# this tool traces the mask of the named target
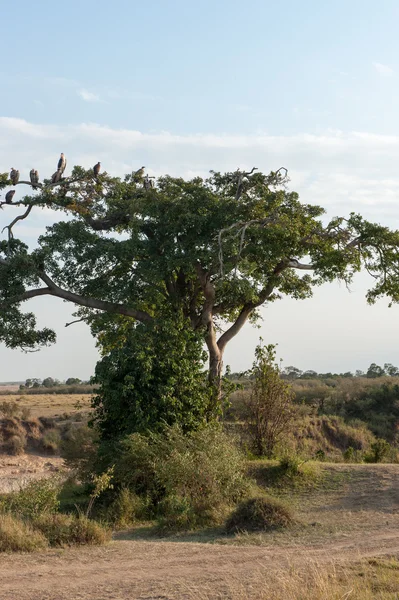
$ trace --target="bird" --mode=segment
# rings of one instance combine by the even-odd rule
[[[12,200],[14,195],[15,195],[15,190],[12,190],[8,191],[5,197],[5,200],[7,204],[12,204]]]
[[[149,177],[147,174],[144,178],[143,184],[145,189],[148,190],[154,187],[154,183],[153,181],[154,177]]]
[[[61,153],[59,161],[58,160],[57,170],[60,171],[60,174],[63,174],[64,170],[65,171],[67,163],[64,153]]]
[[[100,171],[101,167],[101,163],[99,162],[93,167],[94,177],[97,177]]]
[[[144,167],[143,165],[141,168],[137,170],[134,174],[134,178],[142,178],[144,174],[145,165]]]
[[[14,168],[11,168],[10,176],[10,180],[11,180],[13,185],[15,185],[18,183],[19,179],[19,170],[15,170]]]
[[[33,169],[31,169],[30,174],[30,180],[33,186],[34,186],[39,183],[39,175],[37,170]]]
[[[61,178],[61,174],[62,172],[58,169],[52,176],[51,183],[57,183],[59,182]]]

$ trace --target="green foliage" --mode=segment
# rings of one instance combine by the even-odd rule
[[[230,533],[238,533],[244,531],[252,532],[257,531],[265,531],[280,528],[285,528],[293,524],[294,520],[291,511],[288,506],[275,498],[258,496],[258,497],[247,499],[241,502],[226,521],[226,530]]]
[[[254,379],[253,385],[250,396],[247,402],[247,424],[253,452],[257,455],[271,457],[275,447],[281,435],[289,430],[294,416],[293,399],[295,395],[290,385],[285,382],[280,376],[280,370],[275,361],[275,348],[272,344],[265,347],[258,345],[255,351],[256,358],[251,373]]]
[[[391,448],[389,444],[386,440],[382,439],[377,439],[371,446],[371,452],[367,453],[364,457],[365,462],[372,463],[380,463],[386,458],[389,453]]]
[[[86,513],[87,519],[90,515],[95,501],[101,494],[108,490],[113,489],[113,485],[112,480],[113,478],[114,466],[108,468],[105,472],[99,475],[92,475],[92,490],[90,495],[90,499]]]
[[[96,455],[98,438],[98,431],[94,428],[83,424],[78,426],[70,427],[64,432],[60,447],[60,452],[68,467],[75,470],[78,469],[83,479],[87,479]]]
[[[32,523],[35,529],[40,532],[47,539],[50,546],[54,547],[61,546],[84,545],[102,545],[111,539],[111,531],[99,523],[82,516],[46,513],[38,516],[34,519]]]
[[[245,494],[248,484],[245,475],[245,467],[243,457],[229,437],[218,428],[209,426],[203,429],[185,434],[179,427],[168,428],[162,433],[145,436],[137,433],[127,437],[115,447],[110,445],[108,449],[102,448],[103,455],[102,470],[106,461],[114,463],[114,480],[115,490],[126,489],[139,496],[144,504],[148,506],[148,515],[156,515],[162,528],[191,528],[203,524],[210,524],[219,518],[225,506],[235,503]]]
[[[9,511],[19,517],[32,519],[44,513],[54,513],[58,510],[59,504],[58,496],[60,491],[60,483],[58,478],[49,479],[34,480],[18,492],[14,492],[2,497],[0,501],[0,509],[3,511]]]
[[[159,431],[178,422],[185,432],[196,429],[213,416],[209,410],[208,392],[203,371],[204,356],[201,337],[191,330],[184,321],[165,319],[147,326],[140,324],[130,330],[124,344],[111,350],[97,365],[94,381],[99,385],[98,393],[94,400],[95,412],[94,421],[99,428],[103,439],[122,436],[134,432]]]
[[[45,549],[48,545],[47,539],[41,532],[36,530],[28,523],[9,514],[0,514],[0,552],[31,552]]]
[[[99,511],[100,516],[106,521],[112,523],[114,527],[122,528],[131,525],[140,520],[145,519],[148,514],[148,504],[144,498],[125,487],[121,487],[114,495],[112,500],[104,510]]]
[[[58,429],[50,429],[43,433],[40,443],[42,449],[46,452],[50,454],[57,454],[59,450],[61,442],[61,437],[60,433]]]

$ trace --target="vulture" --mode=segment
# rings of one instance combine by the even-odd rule
[[[141,168],[137,170],[134,174],[134,178],[142,178],[144,174],[145,165],[144,167],[143,165]]]
[[[64,153],[61,153],[60,158],[58,162],[57,169],[62,175],[64,171],[65,171],[67,163]]]
[[[93,167],[94,177],[97,177],[100,171],[101,167],[101,163],[99,162]]]
[[[31,169],[30,174],[30,180],[33,186],[34,185],[39,183],[39,175],[37,170],[33,169]]]
[[[15,170],[14,168],[11,168],[10,176],[10,180],[11,180],[13,185],[15,185],[18,183],[19,179],[19,170]]]
[[[51,183],[58,183],[60,181],[61,177],[61,172],[62,171],[58,170],[52,175]]]
[[[15,190],[12,190],[8,191],[5,197],[5,200],[7,204],[11,204],[12,202],[13,197],[15,194]]]
[[[149,177],[147,174],[144,178],[144,183],[143,181],[144,187],[147,191],[148,190],[154,187],[153,177]]]

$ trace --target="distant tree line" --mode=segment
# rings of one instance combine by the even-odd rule
[[[80,379],[75,377],[71,377],[62,382],[55,378],[49,377],[42,379],[36,378],[32,378],[26,379],[25,383],[20,385],[20,390],[24,390],[44,388],[51,388],[63,386],[72,386],[87,385],[91,382],[87,381],[83,381]]]
[[[366,378],[373,379],[385,376],[395,377],[399,375],[399,368],[389,363],[385,363],[383,367],[380,366],[372,362],[366,371],[358,370],[353,373],[350,371],[338,373],[331,372],[319,373],[314,370],[307,370],[303,371],[295,366],[288,366],[283,369],[280,376],[284,379],[293,381],[299,379],[305,380],[308,379],[319,379],[323,380],[327,379],[344,378]],[[234,380],[242,378],[246,378],[251,379],[252,376],[247,372],[242,373],[236,372],[230,372],[225,375],[230,379]]]

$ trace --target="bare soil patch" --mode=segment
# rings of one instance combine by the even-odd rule
[[[31,481],[37,479],[48,477],[59,471],[63,468],[63,459],[53,456],[49,457],[27,454],[16,456],[0,455],[0,494],[16,491]]]

